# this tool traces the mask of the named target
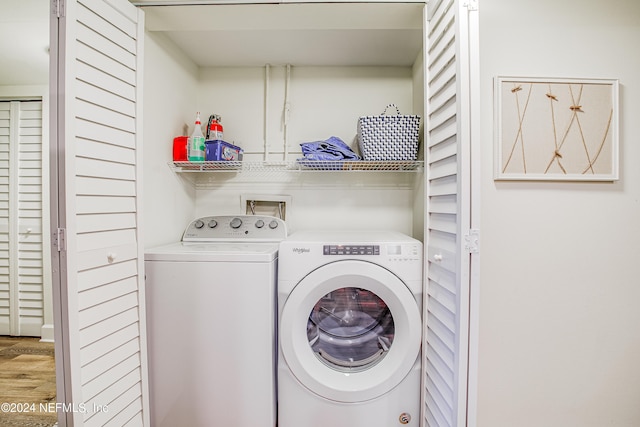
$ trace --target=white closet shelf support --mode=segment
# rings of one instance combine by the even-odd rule
[[[359,172],[363,171],[384,172],[422,172],[424,161],[315,161],[301,160],[299,161],[217,161],[195,162],[168,162],[170,168],[176,172],[232,172],[243,173],[250,172],[258,174],[263,173],[316,172]]]
[[[216,187],[233,183],[278,183],[301,184],[308,186],[330,186],[343,185],[347,181],[354,185],[365,187],[378,186],[391,187],[410,187],[414,185],[417,174],[422,174],[424,167],[424,161],[321,161],[291,160],[293,161],[221,161],[191,162],[167,162],[170,169],[184,177],[198,188]]]

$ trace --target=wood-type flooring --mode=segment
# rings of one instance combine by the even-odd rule
[[[38,338],[31,338],[0,336],[0,427],[49,427],[54,426],[57,420],[55,409],[56,386],[54,352],[54,343],[41,343]]]

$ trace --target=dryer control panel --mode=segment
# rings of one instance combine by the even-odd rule
[[[377,256],[382,255],[391,261],[420,261],[420,249],[418,244],[400,244],[390,243],[388,244],[333,244],[323,245],[323,255],[334,256]]]
[[[323,245],[323,254],[326,255],[380,255],[380,245]]]
[[[212,216],[202,217],[194,220],[189,224],[184,233],[182,239],[183,242],[203,242],[226,241],[267,242],[278,242],[287,238],[287,230],[286,223],[281,219],[272,216],[250,215],[240,215],[238,216]]]

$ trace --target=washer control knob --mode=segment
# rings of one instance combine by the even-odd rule
[[[242,225],[242,221],[241,219],[236,217],[231,220],[230,225],[232,228],[237,229]]]
[[[209,228],[213,228],[217,227],[218,224],[217,221],[212,219],[208,222],[208,226]]]
[[[203,228],[204,224],[205,223],[201,220],[197,220],[196,222],[195,220],[194,226],[196,229],[200,229]]]
[[[406,413],[402,413],[399,417],[399,420],[401,424],[407,424],[411,421],[411,417],[410,414]]]
[[[274,229],[276,229],[278,226],[278,222],[276,220],[272,220],[269,224],[269,228]]]
[[[261,228],[265,226],[263,225],[265,225],[263,220],[257,220],[255,224],[256,228]]]

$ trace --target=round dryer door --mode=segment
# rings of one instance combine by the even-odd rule
[[[406,285],[397,276],[380,266],[366,261],[344,260],[324,265],[303,278],[293,290],[284,305],[280,321],[280,343],[283,356],[294,376],[311,391],[328,399],[343,402],[359,402],[369,400],[382,395],[398,385],[414,365],[419,355],[421,340],[421,318],[418,303]]]

